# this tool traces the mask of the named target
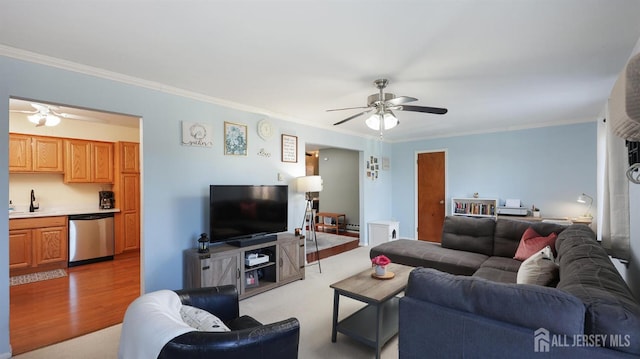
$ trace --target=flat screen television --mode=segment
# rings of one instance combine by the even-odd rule
[[[273,238],[272,234],[288,231],[288,185],[210,185],[210,239],[211,243],[222,242],[227,242],[234,245],[242,246],[248,242],[256,243],[262,238]]]

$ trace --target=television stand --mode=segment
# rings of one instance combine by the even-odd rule
[[[305,267],[304,238],[297,237],[290,233],[279,233],[273,242],[237,247],[225,243],[211,247],[208,253],[198,253],[197,248],[191,248],[184,251],[184,282],[185,288],[195,288],[225,285],[233,285],[237,288],[240,300],[298,280],[305,279]],[[252,266],[246,266],[246,259],[250,254],[269,255],[269,261]]]
[[[275,233],[270,235],[260,235],[251,237],[247,237],[235,240],[228,241],[227,244],[237,247],[245,247],[249,246],[277,241],[277,236]]]

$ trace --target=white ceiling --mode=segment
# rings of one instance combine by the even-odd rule
[[[420,99],[411,105],[445,107],[450,110],[445,116],[398,111],[399,126],[385,133],[385,140],[396,141],[595,120],[603,108],[615,80],[640,37],[640,0],[430,0],[408,1],[353,0],[339,1],[155,0],[106,1],[102,0],[0,0],[0,54],[15,56],[15,48],[180,89],[271,116],[327,128],[358,111],[325,112],[329,109],[366,105],[366,96],[377,92],[372,81],[382,77],[390,79],[389,92]],[[337,127],[341,130],[362,134],[377,135],[364,125],[364,115]]]

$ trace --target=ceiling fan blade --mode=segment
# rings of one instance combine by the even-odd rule
[[[327,112],[336,111],[348,110],[357,109],[369,108],[369,106],[361,106],[359,107],[342,108],[336,109],[332,109],[326,110]]]
[[[46,113],[50,112],[50,108],[47,106],[41,104],[35,103],[31,103],[31,106],[35,108],[37,112]]]
[[[16,110],[10,110],[10,112],[22,113],[29,114],[35,114],[39,112],[40,111],[35,110],[35,111]]]
[[[399,105],[405,103],[417,101],[418,99],[412,97],[404,96],[398,96],[400,97],[396,97],[387,101],[386,100],[386,104],[393,106]]]
[[[333,124],[335,127],[335,125],[339,125],[346,122],[351,120],[362,115],[371,111],[373,109],[369,109],[369,110],[364,111],[349,117]]]
[[[402,107],[401,105],[401,110],[408,111],[419,112],[436,114],[443,115],[441,114],[445,114],[449,111],[445,108],[430,107],[416,106],[411,106],[403,105]]]

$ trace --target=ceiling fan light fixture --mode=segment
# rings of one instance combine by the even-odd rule
[[[385,112],[383,116],[384,129],[386,130],[391,129],[397,126],[399,122],[397,118],[393,114],[389,112]],[[380,120],[381,114],[376,113],[372,115],[366,120],[365,119],[365,124],[370,128],[377,131],[381,129],[380,128],[381,118]]]
[[[384,119],[384,126],[385,130],[387,130],[393,128],[397,126],[399,122],[397,118],[391,113],[390,112],[386,112],[383,117]]]
[[[45,126],[49,126],[50,127],[58,125],[61,121],[60,117],[54,115],[48,114],[46,117]]]
[[[39,124],[41,118],[42,118],[41,114],[37,113],[38,114],[35,114],[27,116],[28,120],[32,123],[37,124],[35,125]]]
[[[27,116],[28,120],[38,126],[39,125],[43,125],[51,127],[58,125],[61,121],[60,117],[51,114],[47,114],[38,113],[31,115]],[[44,123],[42,123],[43,118],[44,119]]]

